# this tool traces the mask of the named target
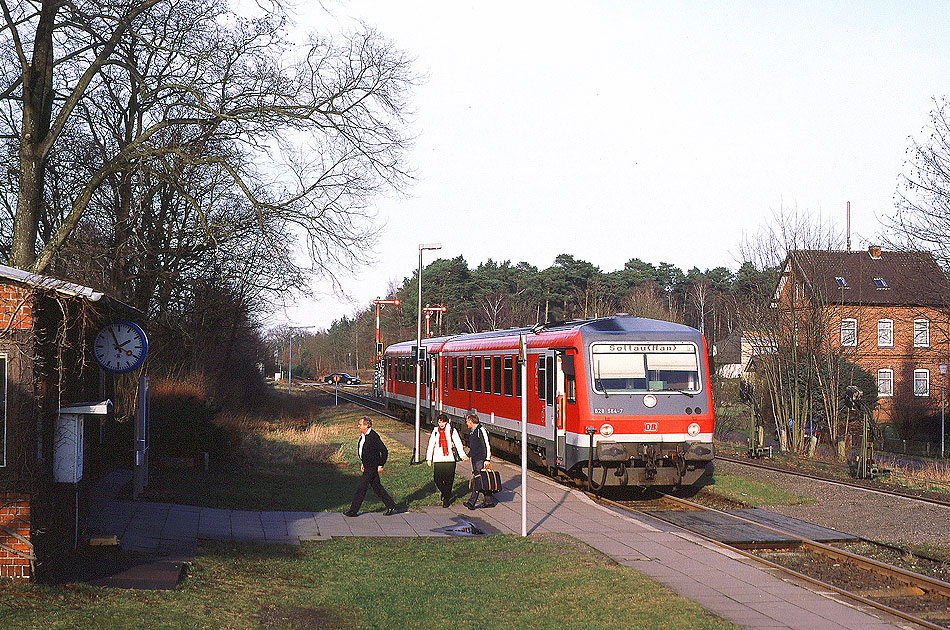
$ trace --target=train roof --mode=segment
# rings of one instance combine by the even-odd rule
[[[470,333],[434,338],[422,339],[423,345],[443,347],[446,343],[453,343],[483,340],[530,334],[581,332],[585,334],[590,333],[655,333],[699,335],[699,331],[694,328],[673,322],[646,318],[623,316],[615,316],[601,318],[556,322],[543,325]],[[390,345],[387,349],[407,351],[409,347],[415,345],[415,339]]]

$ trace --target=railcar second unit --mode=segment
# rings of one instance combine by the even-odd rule
[[[494,448],[520,453],[522,402],[520,336],[526,336],[527,411],[529,455],[535,464],[589,479],[596,488],[605,485],[688,485],[697,482],[713,459],[713,408],[705,340],[698,330],[683,325],[648,319],[619,316],[540,327],[486,332],[422,340],[427,351],[420,390],[421,414],[430,425],[440,411],[461,420],[469,409],[475,409],[492,438]],[[390,406],[414,409],[416,368],[411,357],[414,340],[388,346],[384,358],[385,380],[384,394]]]

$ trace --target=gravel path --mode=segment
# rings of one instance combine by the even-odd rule
[[[790,492],[815,498],[816,503],[792,506],[761,506],[771,511],[868,539],[892,543],[923,543],[950,546],[950,507],[943,507],[803,478],[782,473],[751,468],[724,461],[716,460],[716,471],[745,476]]]

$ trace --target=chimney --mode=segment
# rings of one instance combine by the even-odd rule
[[[882,251],[881,246],[875,245],[870,245],[868,251],[871,258],[877,260],[881,258]]]

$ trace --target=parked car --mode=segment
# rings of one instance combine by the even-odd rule
[[[361,384],[361,380],[358,378],[342,372],[335,372],[324,377],[324,382],[330,384],[337,382],[343,385],[356,385]]]

